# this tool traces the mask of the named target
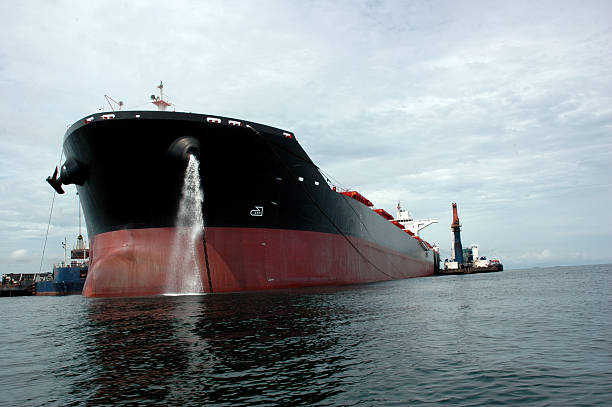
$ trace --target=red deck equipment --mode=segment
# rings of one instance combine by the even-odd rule
[[[357,191],[346,191],[342,192],[339,192],[344,195],[352,198],[356,200],[369,207],[373,206],[372,202],[367,199]]]
[[[383,209],[374,209],[375,212],[384,218],[388,220],[393,220],[393,216],[387,212]]]

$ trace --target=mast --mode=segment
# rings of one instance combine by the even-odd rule
[[[73,256],[83,260],[85,258],[84,249],[85,249],[84,240],[82,235],[81,220],[81,211],[80,196],[78,192],[77,193],[78,216],[79,224],[79,233],[77,238],[77,242],[74,248],[80,251],[76,252],[76,256]]]
[[[78,205],[78,210],[79,218],[78,216],[79,222],[79,236],[81,236],[82,235],[81,230],[81,210],[80,197],[78,192],[76,193],[78,197],[77,203]]]
[[[80,197],[77,191],[78,202],[79,224],[79,234],[74,248],[71,252],[71,259],[84,261],[89,255],[89,249],[87,249],[84,239],[82,235],[81,208]]]
[[[165,111],[167,107],[171,106],[172,104],[165,100],[164,101],[163,88],[163,84],[160,80],[160,84],[156,87],[159,89],[159,96],[151,95],[151,99],[153,104],[157,106],[159,111]]]
[[[63,264],[66,265],[67,261],[67,240],[66,236],[63,242],[62,241],[62,246],[64,250],[64,260]]]

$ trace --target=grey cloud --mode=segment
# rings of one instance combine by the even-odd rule
[[[219,114],[257,121],[293,131],[316,163],[345,185],[359,189],[379,206],[392,211],[398,199],[418,217],[440,217],[440,223],[423,231],[427,239],[440,242],[445,251],[450,245],[450,202],[459,202],[466,241],[479,241],[482,251],[503,254],[506,264],[518,266],[547,261],[551,264],[612,260],[606,249],[612,241],[612,219],[604,203],[612,199],[612,54],[611,5],[607,2],[390,2],[207,2],[178,1],[171,4],[142,2],[87,3],[39,2],[0,4],[0,35],[7,40],[0,48],[0,90],[3,96],[0,112],[0,195],[0,267],[28,271],[32,266],[7,263],[11,253],[24,248],[32,258],[41,253],[53,193],[43,180],[58,162],[60,141],[67,125],[103,106],[105,93],[124,101],[128,107],[148,107],[148,97],[160,79],[179,110]],[[63,256],[58,242],[76,234],[76,199],[73,192],[56,198],[45,267]],[[540,255],[546,248],[552,254],[547,259]]]

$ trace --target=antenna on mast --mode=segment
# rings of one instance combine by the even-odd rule
[[[167,107],[171,106],[173,105],[166,100],[164,100],[163,89],[163,82],[160,81],[160,83],[157,87],[159,90],[159,96],[151,95],[151,99],[153,104],[157,106],[159,111],[165,111]]]

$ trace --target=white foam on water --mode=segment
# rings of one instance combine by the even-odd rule
[[[191,154],[186,170],[175,228],[175,235],[168,267],[168,275],[166,287],[166,293],[170,295],[178,295],[199,294],[203,293],[203,288],[200,264],[198,260],[198,250],[201,246],[204,229],[204,220],[202,212],[202,206],[204,197],[199,176],[199,160]]]

